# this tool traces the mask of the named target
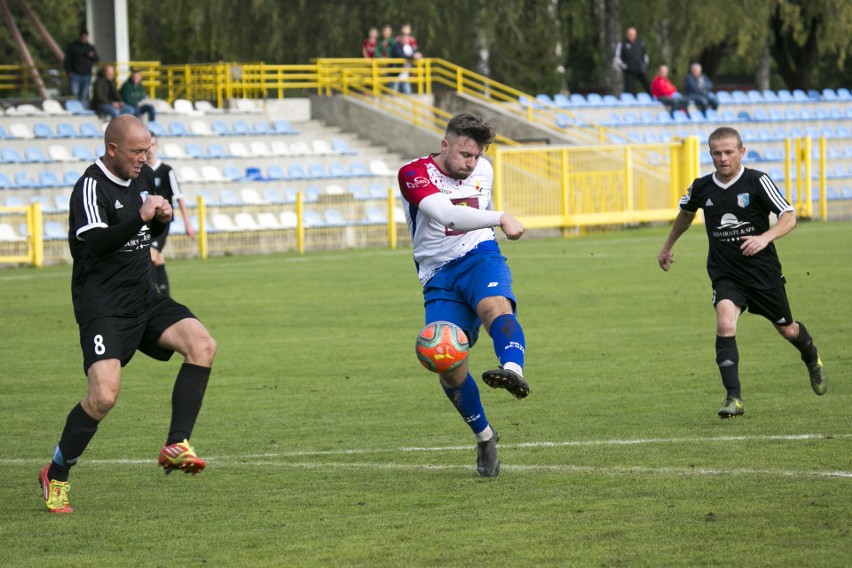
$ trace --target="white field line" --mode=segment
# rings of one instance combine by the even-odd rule
[[[409,471],[467,469],[473,466],[442,464],[406,464],[375,462],[294,462],[281,461],[290,458],[405,453],[471,451],[473,446],[414,447],[285,452],[211,457],[205,458],[211,463],[226,465],[275,467],[307,470],[338,469],[404,470]],[[852,471],[815,471],[772,469],[684,467],[610,466],[587,466],[566,464],[556,465],[518,465],[502,464],[503,469],[522,471],[539,471],[559,473],[595,473],[616,475],[629,474],[646,474],[692,476],[751,475],[802,478],[852,478]],[[804,441],[852,438],[852,434],[823,435],[819,434],[801,434],[793,435],[738,436],[667,438],[655,438],[545,442],[535,442],[501,445],[501,449],[520,449],[539,448],[660,444],[701,444],[731,442]],[[92,459],[84,461],[93,464],[122,465],[153,465],[154,459]],[[44,463],[44,458],[0,458],[0,464],[15,465]]]

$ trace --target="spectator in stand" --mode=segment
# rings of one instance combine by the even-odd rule
[[[635,85],[637,78],[648,94],[652,91],[647,72],[649,59],[645,43],[637,38],[637,29],[632,26],[625,31],[625,40],[621,41],[616,45],[614,64],[623,71],[624,91],[635,95]]]
[[[362,41],[362,56],[366,59],[371,59],[375,58],[378,44],[378,31],[376,27],[370,27],[368,31],[368,36]]]
[[[678,92],[677,89],[668,78],[669,68],[665,65],[660,65],[657,74],[651,84],[651,95],[668,108],[673,118],[676,110],[686,111],[689,101]]]
[[[715,110],[718,108],[718,100],[714,93],[712,93],[713,85],[711,81],[702,71],[702,66],[698,63],[693,63],[690,67],[690,73],[685,77],[684,94],[687,99],[695,103],[696,107],[706,116],[706,110],[709,108]]]
[[[115,83],[115,68],[111,65],[106,65],[99,72],[93,86],[93,95],[91,103],[91,109],[95,111],[100,116],[105,117],[114,118],[122,114],[130,114],[135,116],[135,109],[122,101]]]
[[[382,28],[382,38],[377,43],[375,54],[375,58],[388,58],[392,57],[392,52],[394,41],[392,26],[385,24]]]
[[[401,28],[401,33],[396,39],[393,45],[391,54],[392,58],[405,59],[403,69],[398,78],[399,79],[394,85],[395,90],[407,95],[411,94],[412,90],[409,80],[412,61],[421,57],[420,51],[419,53],[416,40],[411,34],[411,28],[409,24],[404,24]]]
[[[87,29],[81,29],[78,39],[73,41],[66,48],[63,65],[69,77],[71,95],[84,104],[88,104],[93,63],[98,62],[99,58],[94,46],[89,42]]]
[[[142,75],[141,71],[135,69],[131,69],[131,75],[123,84],[120,90],[120,96],[122,101],[134,109],[134,113],[137,117],[147,113],[149,122],[156,120],[156,111],[152,105],[141,102],[148,96],[142,84]]]

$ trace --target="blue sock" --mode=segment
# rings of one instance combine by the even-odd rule
[[[507,363],[513,363],[522,369],[524,365],[525,349],[525,342],[524,333],[515,315],[511,314],[506,314],[498,317],[493,321],[489,330],[493,342],[495,353],[504,369]]]
[[[489,426],[481,401],[478,387],[472,376],[468,373],[467,377],[459,387],[455,388],[451,388],[443,387],[446,394],[464,420],[470,427],[474,434],[478,434],[484,430]]]

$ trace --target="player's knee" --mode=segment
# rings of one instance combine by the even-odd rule
[[[795,340],[799,334],[799,328],[797,324],[791,324],[786,326],[782,326],[776,325],[777,330],[786,340],[791,341]]]
[[[118,390],[102,390],[95,393],[90,393],[87,397],[83,408],[94,418],[99,420],[106,416],[115,405],[118,397]]]
[[[215,358],[217,347],[217,341],[206,331],[193,340],[188,354],[187,359],[198,365],[205,366],[210,366]]]

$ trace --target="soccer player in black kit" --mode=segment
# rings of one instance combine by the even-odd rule
[[[216,342],[188,308],[157,292],[151,280],[150,241],[172,220],[173,212],[168,200],[153,194],[153,172],[145,163],[151,137],[147,129],[135,116],[123,115],[113,119],[105,129],[105,154],[88,168],[75,186],[70,201],[69,226],[69,244],[73,258],[72,297],[88,383],[88,393],[69,413],[51,462],[40,471],[39,481],[48,511],[55,513],[72,513],[68,498],[70,468],[75,465],[104,418],[115,404],[120,388],[121,370],[138,350],[158,360],[168,360],[176,350],[186,358],[176,378],[172,396],[172,416],[168,435],[157,462],[168,473],[176,469],[195,474],[205,469],[205,461],[196,455],[188,441],[200,410],[216,349]]]
[[[677,240],[690,226],[698,209],[703,208],[709,244],[707,268],[713,286],[713,302],[717,315],[716,338],[716,360],[727,396],[718,414],[722,419],[744,414],[738,368],[739,357],[736,340],[736,327],[739,316],[746,309],[769,320],[780,334],[798,350],[807,368],[812,389],[818,395],[824,395],[827,389],[826,371],[811,337],[803,323],[793,320],[785,289],[785,281],[773,242],[793,230],[797,223],[795,213],[766,173],[742,167],[741,161],[746,152],[739,134],[734,128],[719,127],[709,137],[708,142],[716,173],[696,179],[680,202],[680,210],[658,257],[659,266],[667,272],[674,261],[672,249]],[[770,228],[769,213],[777,214],[777,223]]]

